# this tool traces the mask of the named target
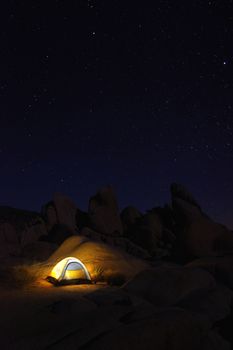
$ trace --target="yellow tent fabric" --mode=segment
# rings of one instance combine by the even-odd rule
[[[85,280],[83,279],[91,280],[90,274],[84,264],[78,259],[74,257],[66,257],[58,262],[53,268],[50,274],[50,276],[58,281],[67,280],[76,280],[80,279]]]

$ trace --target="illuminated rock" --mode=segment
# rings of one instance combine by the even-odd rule
[[[100,242],[89,241],[86,237],[80,236],[72,236],[63,242],[63,243],[52,255],[47,262],[53,266],[59,261],[67,257],[74,257],[80,260],[85,265],[89,272],[92,280],[107,280],[110,276],[122,275],[126,279],[130,278],[140,271],[144,269],[148,266],[145,262],[135,258],[120,250]]]

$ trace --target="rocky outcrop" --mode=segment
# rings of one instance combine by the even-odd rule
[[[96,195],[90,198],[88,211],[90,220],[91,228],[98,232],[102,233],[106,235],[113,235],[117,236],[122,235],[123,231],[122,225],[121,221],[116,197],[112,187],[105,187],[98,191]]]
[[[160,259],[169,257],[177,262],[187,262],[197,257],[214,256],[222,256],[233,252],[233,233],[224,226],[214,222],[204,213],[196,200],[183,186],[176,184],[171,185],[172,204],[154,208],[143,214],[131,206],[124,209],[120,216],[116,197],[111,187],[106,187],[97,192],[89,201],[88,213],[79,210],[70,198],[61,194],[55,194],[52,201],[43,206],[41,217],[39,214],[10,208],[0,208],[0,225],[3,224],[1,230],[2,251],[3,256],[8,250],[13,254],[20,254],[20,249],[24,246],[39,240],[57,244],[61,244],[67,237],[80,233],[92,239],[116,246],[129,253],[142,258]],[[14,240],[14,244],[7,242],[4,237],[7,229],[7,240]],[[5,229],[5,223],[10,225]]]
[[[202,217],[191,222],[188,228],[184,231],[183,238],[183,242],[185,246],[186,252],[191,256],[199,257],[204,256],[219,256],[233,252],[233,236],[232,232],[222,225],[221,225],[203,217]]]
[[[19,238],[17,234],[17,232],[15,228],[12,224],[5,222],[7,223],[1,223],[0,226],[0,258],[2,258],[6,256],[15,256],[20,255],[21,248],[20,245]]]
[[[55,208],[57,216],[58,224],[66,225],[69,229],[75,232],[76,228],[76,206],[74,202],[68,197],[59,193],[55,193],[53,199],[53,201]]]
[[[176,255],[185,260],[189,260],[196,257],[211,256],[218,256],[226,254],[233,253],[233,233],[224,226],[215,222],[202,212],[200,207],[191,195],[187,194],[183,188],[182,191],[172,191],[172,203],[177,225],[176,230],[176,234],[177,238],[176,243]]]
[[[129,225],[127,229],[124,234],[127,238],[148,252],[149,255],[153,257],[158,258],[169,255],[168,249],[170,249],[175,238],[172,232],[164,228],[163,224],[157,212],[151,211],[137,218],[136,223]]]
[[[59,193],[55,193],[53,197],[53,200],[42,207],[42,215],[44,216],[47,226],[49,232],[56,224],[66,225],[65,226],[74,233],[77,229],[76,220],[76,206],[74,202],[68,197],[64,195]]]
[[[47,236],[47,232],[45,224],[42,218],[38,213],[6,207],[0,207],[0,258],[18,257],[22,257],[22,251],[23,247],[30,243],[37,241],[41,235]]]
[[[153,304],[160,307],[165,306],[170,306],[179,304],[182,300],[186,300],[189,296],[194,296],[199,299],[201,295],[206,295],[216,287],[215,279],[213,277],[210,273],[202,269],[194,268],[193,269],[181,267],[160,266],[156,268],[146,270],[141,272],[125,285],[124,288],[128,293],[136,295],[143,298]]]
[[[233,296],[233,291],[221,284],[217,284],[216,287],[211,290],[207,293],[198,296],[198,299],[195,295],[190,295],[183,299],[179,304],[180,307],[187,309],[193,312],[197,312],[202,315],[206,316],[211,324],[214,325],[218,321],[224,319],[230,315],[232,306]]]
[[[102,234],[91,229],[87,227],[84,227],[80,232],[81,235],[89,238],[89,239],[109,244],[109,245],[118,247],[130,254],[143,259],[147,259],[150,258],[150,254],[144,249],[138,245],[133,243],[133,242],[128,239],[124,237],[110,236],[111,235]]]
[[[59,222],[58,221],[56,210],[53,201],[50,201],[42,207],[42,216],[43,216],[46,223],[47,230],[50,231],[53,227],[55,225]]]
[[[36,242],[29,243],[22,248],[22,252],[23,260],[28,263],[28,262],[32,261],[33,263],[38,262],[46,261],[57,248],[57,244],[49,243],[51,242],[39,241],[34,241]]]
[[[227,256],[217,257],[205,257],[197,259],[194,260],[186,265],[188,267],[196,267],[204,269],[208,271],[220,282],[228,287],[233,290],[233,255],[225,255]]]
[[[204,216],[198,207],[182,199],[174,197],[172,197],[172,204],[175,217],[176,224],[178,224],[181,228],[186,225],[187,225],[191,222]]]
[[[55,224],[52,228],[47,235],[41,236],[39,240],[49,242],[54,244],[59,245],[70,236],[74,235],[74,232],[70,228],[63,224]]]
[[[192,194],[182,185],[176,183],[172,183],[170,189],[172,197],[173,200],[173,198],[180,199],[196,207],[201,211],[201,207],[200,206]]]
[[[123,226],[123,228],[124,232],[125,232],[130,229],[133,225],[135,225],[138,219],[142,217],[142,214],[136,208],[132,206],[127,206],[121,213],[121,218]]]
[[[138,226],[138,230],[136,230],[134,235],[132,238],[135,242],[136,243],[141,246],[145,249],[148,250],[151,255],[154,255],[156,252],[157,247],[158,249],[159,244],[158,244],[162,237],[162,226],[161,222],[159,218],[156,214],[150,213],[148,213],[142,217]]]
[[[121,350],[133,349],[137,350],[142,349],[151,350],[155,349],[160,350],[188,350],[195,350],[218,349],[211,346],[214,342],[223,350],[229,350],[229,344],[217,334],[210,330],[208,323],[205,319],[198,315],[179,308],[169,308],[155,312],[151,317],[139,320],[135,322],[115,327],[111,331],[101,334],[84,347],[88,350],[108,350],[110,346],[114,350],[123,349]]]
[[[38,218],[37,222],[35,224],[31,225],[25,225],[25,227],[21,234],[20,242],[22,247],[23,247],[28,244],[38,241],[41,236],[47,236],[47,231],[45,223],[42,219],[43,218]]]

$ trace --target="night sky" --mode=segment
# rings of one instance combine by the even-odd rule
[[[0,161],[0,204],[33,210],[40,210],[41,205],[51,199],[53,192],[58,191],[71,196],[79,208],[86,209],[90,198],[101,186],[111,184],[116,190],[121,208],[131,203],[143,211],[169,201],[169,187],[171,182],[178,182],[188,187],[208,214],[233,228],[233,1],[194,1],[190,0],[134,1],[104,0],[100,1],[80,0],[19,1],[5,0],[0,5]]]

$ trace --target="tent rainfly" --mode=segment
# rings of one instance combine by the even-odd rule
[[[47,278],[48,281],[56,285],[72,284],[76,284],[91,283],[91,278],[89,273],[87,269],[83,263],[78,259],[73,257],[68,257],[63,259],[56,264],[51,271],[50,275]]]

